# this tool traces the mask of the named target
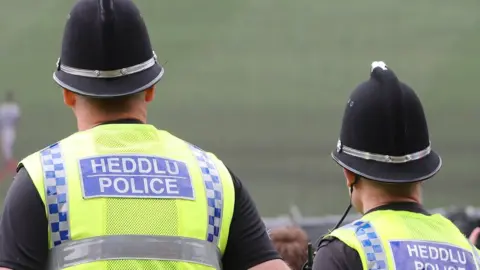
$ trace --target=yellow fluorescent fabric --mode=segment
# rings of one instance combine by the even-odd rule
[[[46,207],[46,213],[50,223],[49,234],[50,248],[72,241],[98,236],[119,235],[177,236],[204,240],[217,245],[221,257],[226,247],[234,205],[234,188],[230,174],[224,164],[211,153],[207,153],[165,131],[158,130],[151,125],[133,124],[109,124],[98,126],[90,130],[76,133],[60,142],[27,157],[21,163],[28,171]],[[213,269],[196,263],[173,261],[121,259],[101,261],[74,266],[67,269]],[[157,177],[159,172],[171,175],[164,177]],[[150,174],[140,175],[142,170]]]
[[[429,216],[413,212],[384,210],[370,213],[366,215],[359,220],[333,231],[327,237],[335,237],[357,251],[360,256],[364,269],[386,269],[393,270],[408,269],[417,270],[421,269],[444,270],[454,270],[479,269],[478,253],[455,225],[441,215],[433,215]]]

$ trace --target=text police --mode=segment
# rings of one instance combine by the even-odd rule
[[[421,241],[390,241],[390,244],[395,263],[397,269],[428,270],[476,270],[476,265],[472,253],[459,247],[435,242]]]
[[[194,190],[186,164],[183,162],[156,156],[118,155],[109,155],[84,158],[79,161],[80,171],[82,182],[82,189],[84,198],[109,197],[159,198],[180,199],[184,199],[195,200]]]

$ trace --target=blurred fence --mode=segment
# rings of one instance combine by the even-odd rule
[[[262,218],[268,228],[271,229],[277,227],[292,225],[296,225],[302,227],[308,235],[311,241],[315,241],[334,227],[340,219],[342,215],[331,215],[320,217],[313,217],[303,216],[297,206],[291,206],[289,213],[275,217]],[[450,206],[452,207],[438,208],[427,210],[433,214],[442,214],[448,218],[453,215],[459,213],[464,213],[473,221],[480,220],[480,207],[469,206],[460,208],[455,206]],[[345,219],[343,223],[344,224],[351,222],[361,217],[359,214],[350,214]],[[354,210],[350,211],[354,213]]]

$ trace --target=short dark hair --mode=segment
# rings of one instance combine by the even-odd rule
[[[143,97],[143,92],[125,96],[116,97],[102,98],[97,98],[85,96],[78,96],[83,100],[90,105],[102,112],[107,113],[120,113],[125,112],[130,110],[134,101]]]
[[[414,193],[418,186],[422,182],[400,183],[387,183],[371,180],[366,180],[371,182],[370,183],[370,184],[377,188],[382,190],[387,194],[394,196],[403,196],[401,197],[409,196]]]

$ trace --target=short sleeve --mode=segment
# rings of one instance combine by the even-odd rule
[[[348,246],[336,238],[330,238],[322,240],[315,256],[314,261],[313,270],[363,270],[362,263],[357,251]]]
[[[265,262],[281,258],[272,243],[269,237],[264,223],[261,218],[253,201],[248,192],[239,179],[230,171],[234,183],[235,193],[235,203],[233,216],[230,228],[230,232],[225,252],[223,258],[223,268],[231,270],[245,270]]]
[[[9,189],[4,203],[2,216],[0,222],[0,267],[5,267],[17,270],[34,270],[43,269],[47,261],[48,253],[48,222],[46,217],[44,205],[28,173],[25,168],[19,168],[14,180]]]

